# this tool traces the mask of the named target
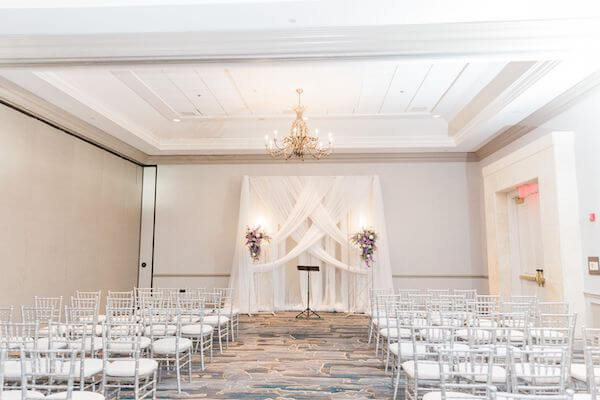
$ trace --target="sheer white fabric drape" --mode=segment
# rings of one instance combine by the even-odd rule
[[[296,271],[296,265],[320,265],[321,272],[311,274],[311,303],[317,310],[340,311],[365,311],[368,303],[367,298],[368,288],[392,288],[392,280],[387,237],[379,179],[375,176],[288,176],[250,177],[244,176],[242,182],[240,200],[239,221],[230,284],[235,290],[235,305],[242,312],[289,310],[301,309],[305,306],[307,278],[306,273]],[[358,249],[349,243],[349,236],[363,227],[374,227],[379,235],[374,269],[367,269],[360,259]],[[271,243],[264,247],[261,260],[257,263],[252,262],[244,242],[245,228],[260,225],[272,236]]]

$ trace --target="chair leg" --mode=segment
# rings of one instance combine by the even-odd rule
[[[188,351],[188,366],[189,382],[192,383],[192,356],[191,347]]]
[[[385,351],[386,355],[385,366],[385,372],[389,371],[388,370],[389,365],[390,351],[389,347],[390,345],[390,341],[388,337],[387,344],[387,345],[383,351]],[[399,346],[399,343],[398,344]]]
[[[368,345],[369,344],[371,343],[373,330],[373,322],[371,319],[369,322]]]
[[[378,354],[380,337],[379,332],[377,332],[376,337],[376,344],[375,355],[377,356]]]
[[[152,388],[153,392],[152,399],[155,400],[156,400],[157,382],[157,372],[155,371],[153,375],[153,386],[152,384],[153,390]]]
[[[180,357],[177,353],[175,356],[175,357],[176,379],[177,377],[177,392],[180,393],[181,393],[181,385],[180,366]]]
[[[218,329],[218,333],[219,349],[221,354],[223,354],[222,340],[221,333],[221,327],[219,324]]]
[[[204,336],[201,336],[200,341],[200,349],[201,367],[202,372],[205,368],[204,357],[204,349],[205,351],[204,342]]]

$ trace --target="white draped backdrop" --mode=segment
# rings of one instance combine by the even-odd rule
[[[380,185],[378,176],[282,176],[252,177],[244,176],[241,189],[239,218],[230,284],[235,290],[235,306],[242,313],[262,311],[293,310],[303,309],[306,304],[307,274],[296,270],[296,265],[319,265],[322,272],[311,273],[311,307],[317,310],[334,311],[364,312],[368,305],[368,288],[392,288],[392,279],[388,243]],[[349,236],[364,227],[373,227],[378,234],[374,268],[366,268],[359,255],[359,249],[350,243]],[[259,225],[272,237],[271,242],[263,247],[260,261],[254,263],[245,244],[245,232],[247,227],[253,228]]]

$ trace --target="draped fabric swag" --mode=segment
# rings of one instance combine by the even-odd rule
[[[297,271],[296,265],[319,265],[322,272],[311,273],[311,306],[320,311],[341,311],[364,312],[368,305],[368,288],[392,288],[392,279],[388,243],[380,185],[378,176],[283,176],[253,177],[243,176],[240,200],[239,218],[230,284],[235,290],[235,306],[241,312],[248,313],[260,311],[297,310],[305,307],[307,278],[306,273]],[[379,235],[374,268],[368,270],[360,258],[358,249],[349,242],[350,235],[364,227],[373,227]],[[262,226],[272,238],[271,242],[263,247],[261,260],[256,263],[252,261],[244,241],[246,227]]]

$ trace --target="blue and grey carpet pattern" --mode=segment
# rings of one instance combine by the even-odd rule
[[[159,398],[166,399],[184,398],[189,399],[279,399],[315,400],[328,399],[390,399],[392,394],[391,379],[385,372],[381,360],[374,356],[374,347],[367,344],[367,331],[368,321],[365,316],[354,315],[348,316],[338,313],[322,313],[323,320],[301,320],[293,318],[296,313],[284,312],[274,315],[241,316],[240,337],[221,355],[215,350],[213,362],[207,364],[205,371],[200,372],[198,356],[194,356],[194,367],[193,382],[189,383],[184,375],[184,393],[177,395],[173,378],[165,378],[160,384]]]

